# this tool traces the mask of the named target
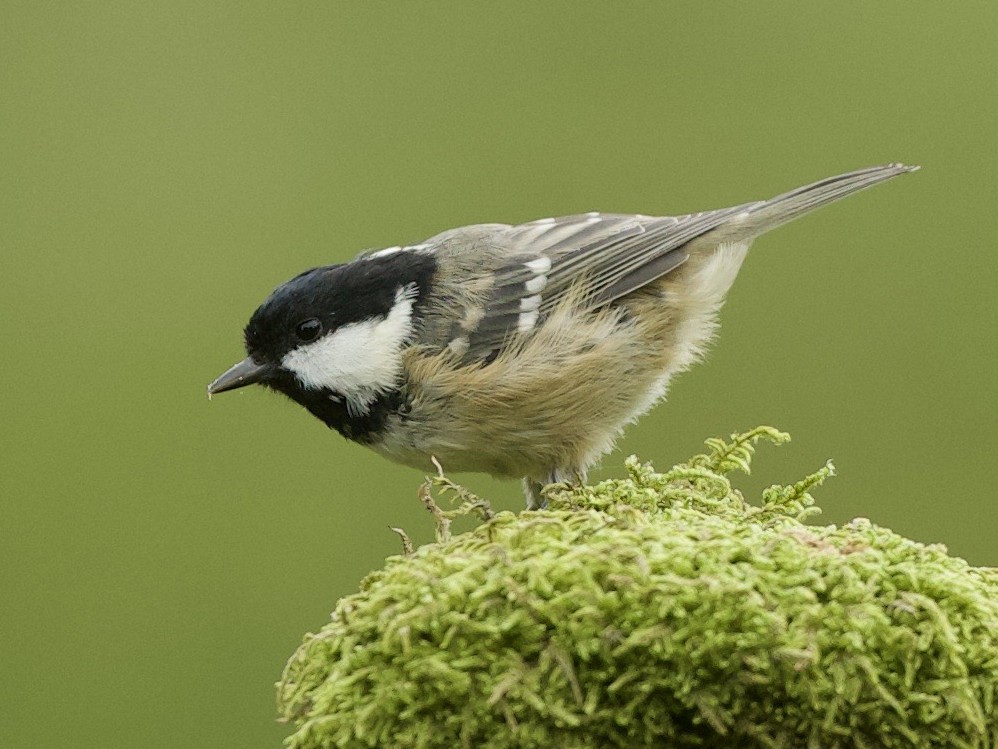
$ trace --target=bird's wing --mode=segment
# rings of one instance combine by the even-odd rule
[[[683,245],[746,208],[740,207],[679,217],[657,217],[594,213],[540,220],[512,227],[498,238],[504,245],[507,260],[495,273],[482,318],[469,336],[465,359],[474,360],[488,355],[497,349],[514,333],[528,334],[577,282],[585,280],[587,306],[594,308],[603,306],[663,276],[683,263],[689,257],[682,249]]]
[[[484,310],[475,327],[466,334],[467,347],[461,345],[465,361],[474,361],[493,355],[517,334],[528,335],[576,283],[585,280],[586,306],[598,309],[668,274],[688,259],[687,244],[716,229],[718,241],[746,241],[826,204],[915,168],[895,164],[859,170],[820,181],[767,200],[677,217],[663,217],[593,213],[546,219],[497,229],[490,241],[501,243],[505,258],[493,275]]]

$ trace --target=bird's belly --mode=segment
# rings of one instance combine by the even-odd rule
[[[651,406],[663,394],[668,377],[657,371],[638,386],[623,392],[618,388],[597,389],[591,386],[568,403],[560,403],[545,411],[538,399],[529,397],[497,399],[489,408],[463,407],[466,403],[458,398],[445,409],[437,407],[423,411],[417,407],[405,416],[392,417],[394,421],[370,447],[391,460],[428,472],[436,473],[435,461],[447,472],[482,472],[498,477],[518,478],[529,477],[544,481],[556,471],[582,472],[610,450],[623,428]]]
[[[395,462],[429,473],[438,473],[437,465],[447,473],[471,472],[484,473],[503,478],[518,478],[537,471],[541,451],[532,446],[520,446],[517,450],[506,444],[473,444],[460,446],[441,440],[420,440],[401,430],[390,436],[368,446],[383,456]],[[533,459],[524,459],[523,448],[536,453]]]

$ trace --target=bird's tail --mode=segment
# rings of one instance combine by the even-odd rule
[[[865,168],[825,179],[800,187],[767,200],[745,205],[745,210],[714,230],[725,235],[730,234],[732,239],[751,239],[793,220],[816,209],[904,173],[915,171],[920,167],[894,163],[887,165]]]

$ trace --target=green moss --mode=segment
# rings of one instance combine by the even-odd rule
[[[289,662],[279,688],[280,713],[298,727],[287,743],[291,747],[488,747],[998,747],[998,570],[971,567],[939,546],[921,545],[861,519],[840,528],[809,526],[800,521],[813,510],[810,490],[833,472],[831,465],[795,484],[767,489],[759,506],[748,505],[724,475],[737,467],[747,471],[755,439],[787,440],[787,436],[762,427],[727,441],[709,440],[707,452],[661,475],[630,459],[629,478],[581,488],[554,487],[548,511],[491,514],[464,492],[462,510],[483,509],[488,518],[472,532],[450,537],[446,514],[425,497],[438,516],[438,541],[387,561],[385,568],[366,577],[359,592],[338,602],[330,623],[306,640]],[[431,482],[442,489],[455,488],[440,476]]]

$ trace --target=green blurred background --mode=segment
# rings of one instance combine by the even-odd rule
[[[270,289],[306,267],[351,257],[360,249],[415,241],[448,227],[479,221],[515,221],[588,210],[678,214],[766,197],[826,175],[896,159],[924,165],[923,170],[813,215],[757,242],[723,313],[721,335],[707,362],[676,381],[670,401],[632,428],[598,476],[622,474],[622,456],[634,452],[664,468],[696,451],[705,437],[768,422],[794,433],[791,447],[763,450],[747,488],[796,479],[833,456],[842,474],[819,492],[826,523],[863,515],[920,540],[941,542],[976,564],[998,564],[994,478],[996,407],[998,84],[996,3],[503,3],[41,3],[6,1],[0,10],[0,224],[3,367],[0,580],[2,599],[0,743],[3,747],[274,747],[286,731],[274,723],[272,683],[302,634],[323,624],[335,601],[400,545],[387,526],[400,524],[422,541],[432,533],[414,493],[421,476],[349,444],[285,401],[259,390],[205,401],[205,384],[241,356],[241,327]],[[467,482],[503,508],[520,507],[519,487],[469,475]]]

